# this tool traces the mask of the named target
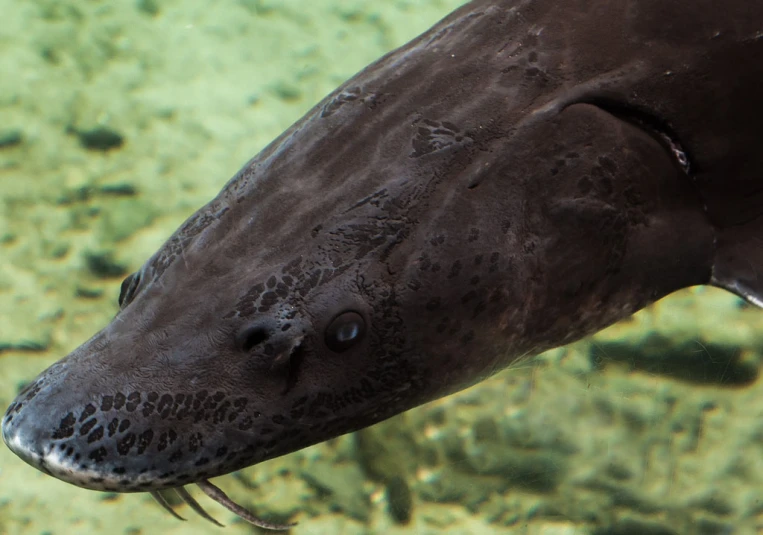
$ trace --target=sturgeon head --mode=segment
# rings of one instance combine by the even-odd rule
[[[761,119],[760,109],[748,107],[754,79],[724,86],[733,68],[760,73],[760,41],[712,41],[691,33],[672,34],[663,18],[647,18],[662,3],[597,2],[599,17],[623,23],[596,25],[584,2],[472,2],[408,45],[379,60],[333,93],[245,166],[214,200],[190,217],[142,268],[123,282],[119,313],[105,329],[40,375],[13,402],[3,420],[3,439],[14,452],[40,470],[79,486],[99,490],[156,493],[198,482],[215,498],[229,504],[206,480],[361,428],[474,383],[525,355],[574,340],[616,321],[677,288],[711,281],[718,230],[700,190],[702,181],[720,186],[724,156],[738,161],[757,140],[756,130],[738,125],[749,112]],[[705,121],[694,112],[706,96],[693,84],[698,72],[709,81],[715,99],[723,99],[725,112]],[[697,17],[737,35],[747,19],[723,7],[723,17],[693,10]],[[724,153],[714,141],[718,132],[737,140]],[[633,42],[652,42],[650,58]],[[695,89],[694,94],[677,96],[676,87]],[[731,273],[732,257],[716,275]]]

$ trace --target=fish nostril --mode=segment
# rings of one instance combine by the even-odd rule
[[[236,345],[241,348],[242,351],[247,352],[251,351],[256,346],[266,341],[269,337],[269,332],[265,328],[258,326],[254,327],[247,327],[241,330],[236,336]]]

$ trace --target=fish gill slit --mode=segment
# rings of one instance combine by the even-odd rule
[[[645,131],[655,137],[669,152],[686,176],[695,182],[693,159],[680,141],[679,137],[668,122],[648,111],[636,106],[603,97],[597,97],[577,101],[573,103],[584,103],[593,105],[612,115]]]

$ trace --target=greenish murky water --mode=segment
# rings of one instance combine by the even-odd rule
[[[377,57],[421,32],[458,5],[459,0],[243,0],[224,2],[161,0],[100,1],[0,0],[0,405],[7,406],[21,385],[104,326],[114,313],[122,276],[140,266],[185,218],[213,196],[240,166],[332,89]],[[381,533],[476,533],[636,535],[753,533],[763,528],[763,390],[758,374],[763,340],[763,315],[722,291],[695,288],[675,295],[594,337],[508,370],[470,390],[420,408],[368,429],[217,480],[232,497],[268,519],[299,521],[298,534]],[[190,521],[176,522],[145,495],[112,495],[77,489],[34,470],[0,446],[0,534],[123,533],[208,533],[218,530],[182,506],[177,509]],[[256,531],[207,500],[209,512],[229,525],[228,534]]]

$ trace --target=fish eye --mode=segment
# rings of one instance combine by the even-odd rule
[[[362,316],[358,313],[354,311],[345,311],[334,318],[327,328],[325,334],[325,345],[332,351],[339,353],[344,351],[355,345],[363,338],[366,328],[365,322]]]
[[[138,286],[140,283],[140,272],[134,272],[126,277],[122,283],[120,288],[120,292],[118,300],[118,304],[121,309],[127,306],[132,299]]]

